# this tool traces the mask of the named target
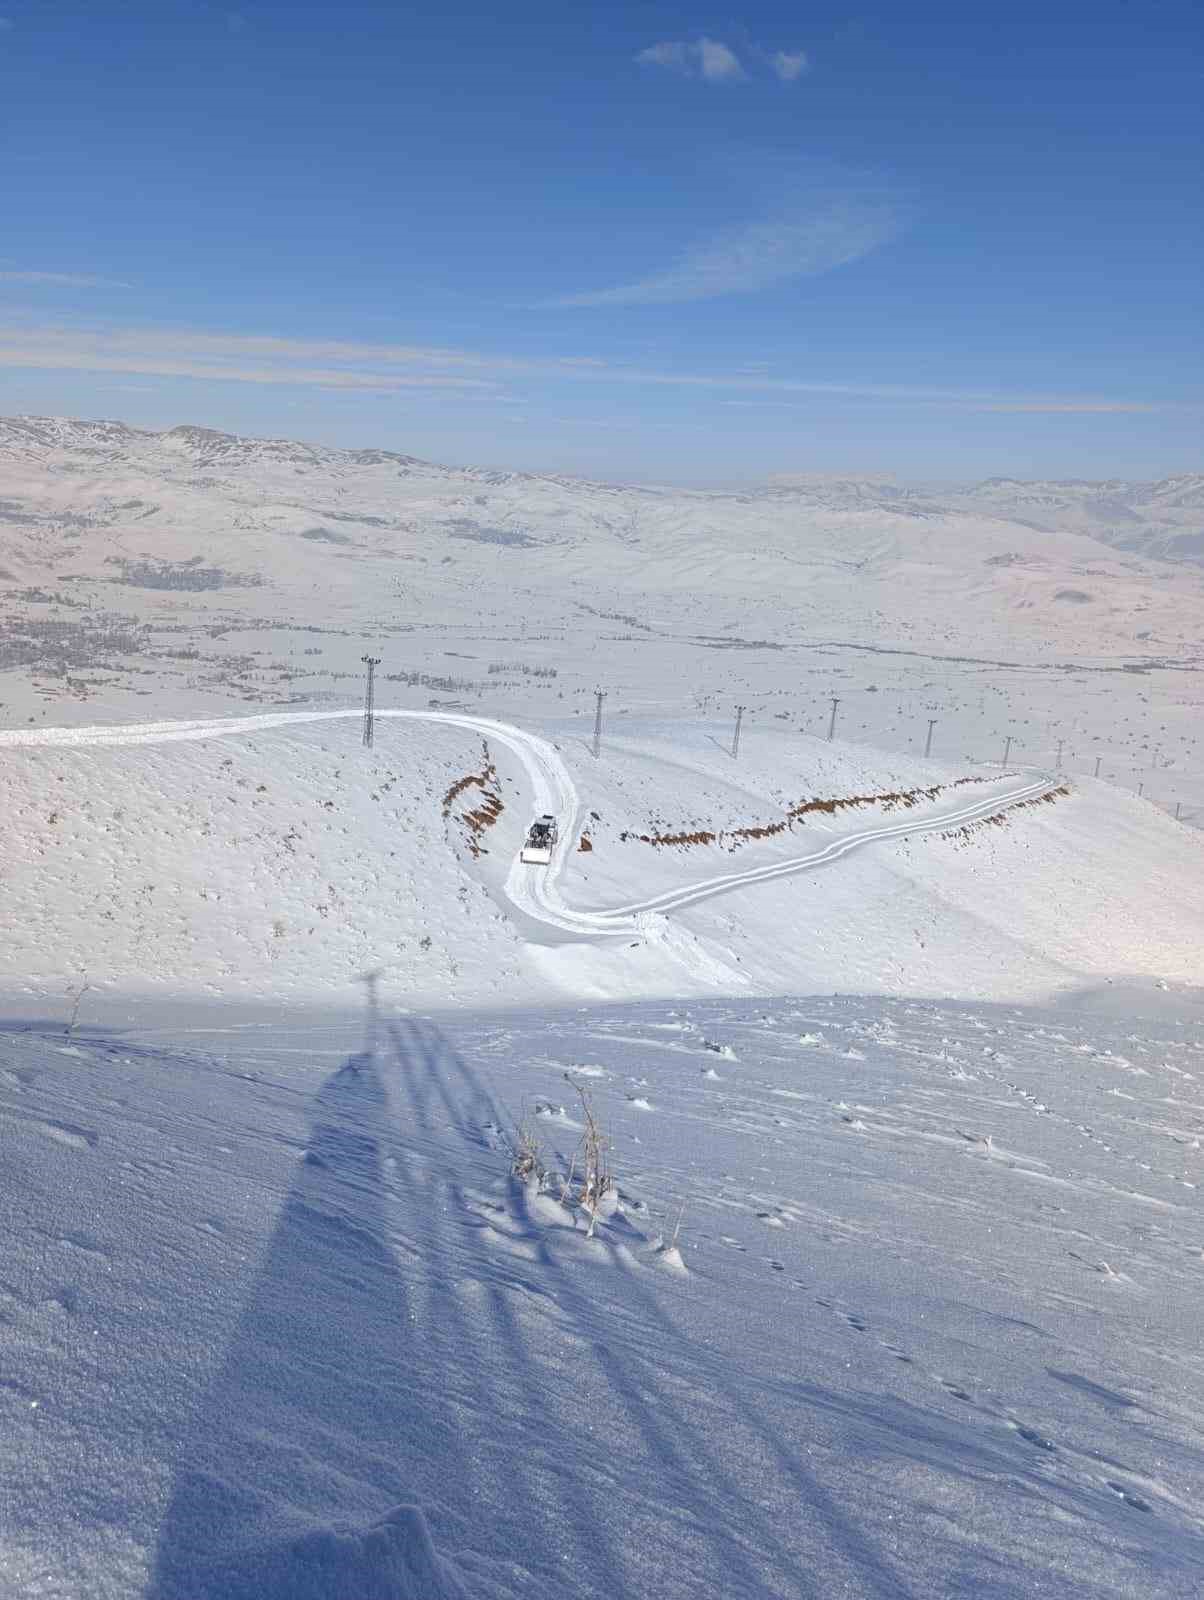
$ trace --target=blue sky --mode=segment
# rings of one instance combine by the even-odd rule
[[[187,420],[235,430],[395,448],[438,459],[700,484],[754,482],[776,473],[873,471],[911,478],[1156,475],[1202,466],[1201,26],[1191,4],[915,4],[872,11],[762,4],[717,13],[679,5],[247,5],[239,9],[169,0],[0,0],[0,410],[116,416],[154,428]]]

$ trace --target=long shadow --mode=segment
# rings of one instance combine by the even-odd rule
[[[648,1399],[662,1387],[667,1353],[684,1342],[650,1289],[639,1285],[640,1274],[622,1274],[623,1295],[654,1335],[651,1349],[617,1336],[609,1320],[614,1308],[592,1293],[593,1272],[567,1270],[545,1227],[533,1220],[528,1231],[539,1270],[510,1278],[491,1261],[483,1273],[493,1371],[505,1371],[535,1418],[548,1413],[556,1398],[534,1357],[515,1312],[514,1287],[543,1294],[567,1317],[576,1345],[586,1347],[576,1382],[584,1392],[604,1391],[608,1397],[575,1444],[587,1463],[593,1427],[618,1427],[633,1443],[641,1468],[612,1440],[627,1469],[655,1482],[666,1503],[666,1529],[688,1508],[692,1534],[687,1544],[660,1556],[695,1571],[691,1591],[756,1596],[785,1591],[798,1596],[822,1593],[818,1579],[782,1547],[782,1528],[766,1510],[756,1485],[741,1483],[731,1472],[728,1453],[686,1404],[668,1410]],[[389,1026],[403,1091],[417,1129],[433,1135],[444,1118],[465,1140],[478,1143],[481,1127],[499,1114],[469,1065],[433,1023],[408,1019]],[[551,1497],[546,1484],[531,1482],[531,1497],[555,1513],[560,1551],[572,1551],[568,1561],[578,1594],[597,1598],[656,1590],[655,1575],[646,1571],[636,1583],[607,1539],[606,1519],[600,1517],[597,1472],[586,1482],[570,1469],[558,1476]],[[868,1593],[906,1597],[909,1591],[865,1539],[858,1548],[856,1531],[769,1426],[759,1442],[791,1473],[795,1488],[844,1549],[856,1548]],[[539,1559],[529,1528],[526,1535],[527,1558],[538,1566]],[[455,1260],[453,1239],[437,1252],[442,1260]],[[464,1318],[454,1294],[448,1300],[453,1320]],[[566,1438],[558,1448],[566,1462],[574,1452]],[[523,1193],[511,1195],[514,1209],[523,1213]],[[706,1378],[713,1394],[718,1372],[712,1367]],[[595,1247],[602,1255],[614,1249],[599,1239]],[[478,1314],[475,1339],[485,1332]]]
[[[766,1508],[758,1486],[732,1475],[729,1452],[688,1404],[667,1408],[648,1403],[674,1367],[687,1388],[718,1398],[756,1441],[763,1460],[773,1461],[778,1478],[838,1565],[853,1569],[863,1594],[907,1600],[915,1593],[896,1564],[823,1485],[766,1412],[752,1385],[732,1381],[708,1352],[696,1350],[666,1314],[658,1294],[642,1273],[624,1273],[622,1293],[645,1335],[633,1341],[612,1338],[605,1305],[590,1291],[591,1274],[569,1269],[543,1226],[532,1224],[543,1289],[568,1316],[576,1336],[589,1345],[587,1385],[609,1390],[612,1408],[655,1471],[656,1481],[669,1502],[694,1508],[705,1528],[695,1524],[692,1552],[678,1552],[677,1559],[697,1563],[697,1590],[754,1596],[784,1590],[798,1596],[823,1594],[826,1574],[808,1569],[783,1544],[783,1527]],[[388,1028],[416,1124],[433,1133],[437,1114],[444,1115],[465,1138],[476,1140],[482,1119],[497,1115],[469,1065],[432,1023],[407,1019]],[[579,1593],[602,1596],[628,1589],[607,1553],[596,1550],[597,1496],[592,1490],[584,1507],[559,1506],[562,1527],[572,1527],[589,1560],[573,1560],[579,1578]],[[494,1342],[506,1350],[512,1371],[530,1371],[531,1358],[523,1346],[506,1283],[498,1283],[489,1294]],[[474,1115],[468,1116],[454,1086],[467,1093]],[[546,1410],[549,1396],[536,1388],[534,1404]]]
[[[440,1030],[427,1021],[379,1019],[370,1003],[369,1053],[352,1058],[328,1079],[314,1101],[311,1132],[250,1297],[183,1451],[161,1533],[149,1600],[442,1600],[568,1591],[590,1600],[659,1592],[640,1541],[650,1537],[675,1569],[673,1592],[804,1596],[824,1593],[824,1573],[810,1570],[766,1500],[766,1485],[734,1469],[721,1426],[733,1418],[831,1554],[854,1566],[862,1595],[907,1596],[902,1576],[816,1480],[759,1401],[675,1325],[647,1271],[613,1271],[582,1256],[582,1241],[526,1213],[522,1189],[504,1190],[505,1156],[494,1147],[502,1116],[482,1080]],[[615,1242],[587,1247],[619,1263]],[[683,1400],[703,1382],[706,1406]]]
[[[150,1595],[156,1600],[441,1600],[466,1593],[452,1569],[436,1554],[423,1512],[409,1501],[447,1462],[437,1396],[415,1391],[407,1352],[414,1337],[407,1291],[386,1240],[384,1161],[381,1142],[387,1095],[371,1056],[352,1058],[326,1081],[315,1101],[311,1136],[222,1369],[209,1391],[179,1467],[160,1538]]]

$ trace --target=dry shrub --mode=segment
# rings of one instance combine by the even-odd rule
[[[585,1126],[571,1169],[568,1186],[571,1191],[573,1173],[579,1157],[582,1170],[581,1184],[575,1197],[577,1203],[590,1217],[587,1237],[593,1237],[600,1206],[615,1185],[609,1162],[609,1141],[599,1126],[588,1090],[565,1073],[566,1082],[570,1083],[580,1097]]]
[[[525,1184],[533,1180],[542,1185],[546,1170],[543,1158],[542,1144],[530,1120],[525,1118],[506,1138],[507,1145],[511,1158],[511,1173]]]

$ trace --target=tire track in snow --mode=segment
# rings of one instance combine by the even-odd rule
[[[557,930],[587,936],[626,936],[646,930],[652,918],[737,889],[815,869],[875,841],[906,837],[980,820],[1014,804],[1049,793],[1055,780],[1042,778],[952,809],[868,828],[836,838],[815,851],[758,867],[724,874],[622,906],[592,911],[569,906],[559,895],[559,882],[572,842],[580,831],[583,807],[575,785],[556,748],[549,741],[505,722],[461,713],[387,708],[375,710],[375,719],[439,723],[493,738],[518,758],[531,785],[533,811],[557,816],[561,832],[550,868],[526,868],[515,858],[504,889],[515,908]],[[264,713],[247,716],[89,727],[0,730],[0,747],[60,746],[75,747],[144,745],[202,740],[293,725],[360,718],[363,713],[357,708],[325,711]]]

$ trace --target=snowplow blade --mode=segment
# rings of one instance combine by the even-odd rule
[[[520,853],[520,861],[525,864],[531,864],[546,865],[550,864],[552,857],[552,848],[548,846],[525,846]]]

